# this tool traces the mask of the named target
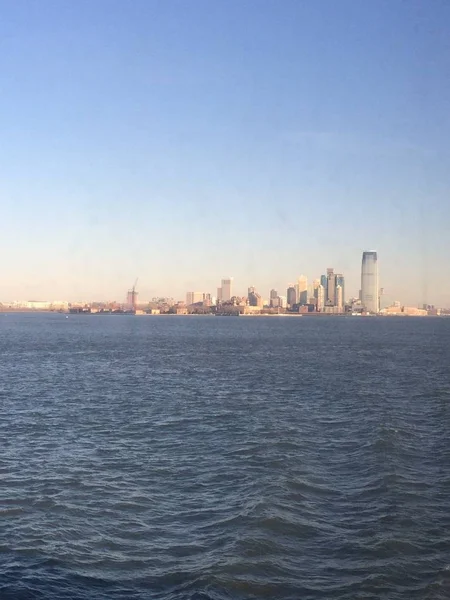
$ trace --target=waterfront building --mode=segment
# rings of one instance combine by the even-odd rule
[[[336,302],[335,306],[340,310],[343,310],[343,291],[341,286],[337,284],[336,289]]]
[[[336,287],[340,286],[342,290],[342,308],[345,304],[345,279],[343,274],[336,274]],[[338,305],[337,300],[336,303]]]
[[[213,301],[212,297],[210,293],[204,293],[203,296],[203,306],[208,307],[212,306],[213,305]]]
[[[128,310],[135,310],[137,305],[138,292],[136,292],[134,288],[133,289],[128,291],[127,294],[126,306]]]
[[[259,294],[253,289],[255,291],[251,291],[248,296],[248,302],[249,306],[262,308],[263,306],[263,300],[260,294]]]
[[[186,305],[188,306],[194,304],[203,302],[204,298],[204,294],[201,292],[187,292],[186,297]]]
[[[333,268],[327,268],[327,282],[326,291],[327,289],[326,298],[326,305],[331,306],[335,306],[336,302],[336,276]]]
[[[324,285],[320,284],[317,289],[317,300],[316,309],[318,312],[322,312],[324,308],[325,304],[325,292]]]
[[[270,306],[274,307],[277,306],[278,306],[278,294],[277,290],[273,289],[270,292]]]
[[[379,313],[379,291],[378,264],[377,253],[372,251],[365,251],[362,256],[361,277],[361,302],[366,311],[370,313]]]
[[[295,288],[291,283],[287,289],[286,298],[287,296],[287,303],[291,308],[297,301],[297,297]]]
[[[233,278],[230,278],[226,279],[222,279],[221,286],[221,298],[222,302],[226,302],[230,301],[233,295],[233,289],[232,291],[233,283]]]
[[[308,300],[308,290],[307,292],[308,284],[307,276],[301,275],[298,280],[297,288],[298,290],[297,301],[301,304],[307,304]]]
[[[286,296],[278,296],[278,306],[281,308],[286,308],[287,306],[287,300]]]
[[[327,294],[327,276],[325,275],[321,275],[320,279],[320,283],[324,289],[324,296],[326,302]]]

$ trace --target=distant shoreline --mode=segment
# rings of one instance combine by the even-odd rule
[[[43,309],[0,309],[0,314],[51,314],[67,316],[119,316],[148,317],[237,317],[247,317],[251,318],[258,317],[287,317],[294,318],[298,317],[321,318],[329,317],[364,318],[372,318],[376,317],[391,318],[395,317],[406,318],[449,318],[450,314],[432,315],[385,314],[357,315],[346,313],[335,314],[331,313],[277,313],[273,314],[267,313],[220,313],[222,314],[208,313],[203,314],[197,313],[182,314],[170,313],[151,314],[149,313],[140,313],[136,314],[132,313],[96,312],[89,312],[71,313],[68,311],[63,311]]]

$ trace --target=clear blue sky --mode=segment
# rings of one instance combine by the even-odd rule
[[[347,293],[357,294],[362,250],[378,250],[381,281],[387,299],[415,303],[426,301],[450,306],[450,3],[443,1],[247,0],[79,0],[75,2],[0,0],[0,299],[122,299],[137,275],[142,299],[165,294],[183,298],[187,290],[214,291],[223,276],[233,275],[238,293],[255,284],[265,296],[271,287],[282,290],[302,273],[313,279],[331,266],[347,275]]]

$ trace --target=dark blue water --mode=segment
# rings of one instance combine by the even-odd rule
[[[63,599],[298,599],[450,599],[450,319],[259,318],[82,316],[0,314],[0,600]]]

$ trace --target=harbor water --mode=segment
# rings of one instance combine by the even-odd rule
[[[332,600],[369,599],[450,599],[450,318],[281,318],[143,317],[47,314],[0,314],[0,600],[64,599],[81,600],[209,600],[279,599]]]

